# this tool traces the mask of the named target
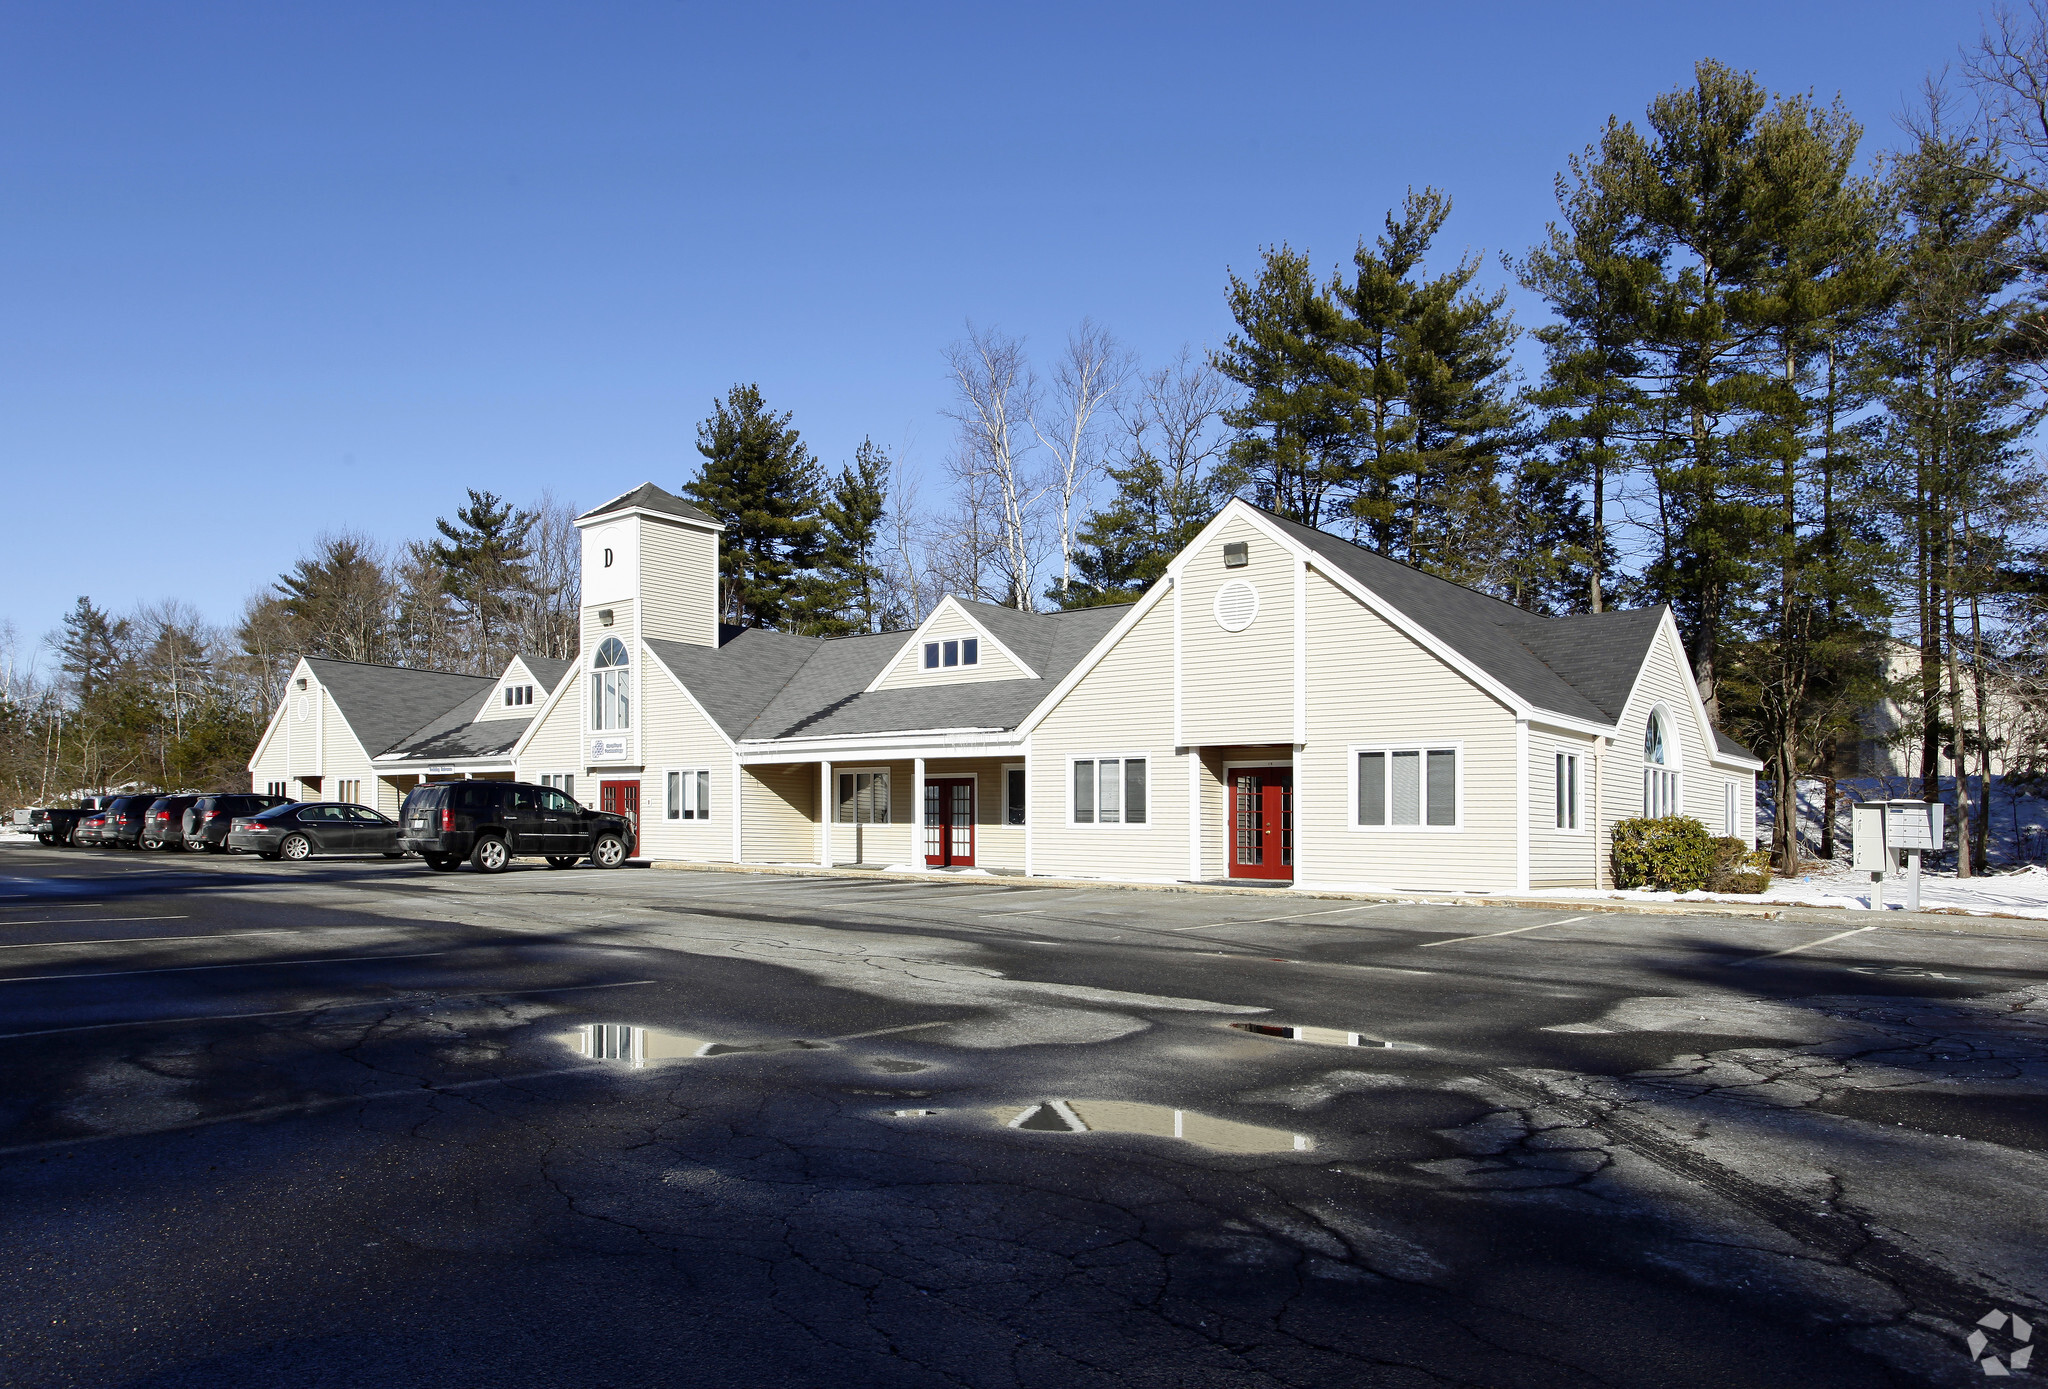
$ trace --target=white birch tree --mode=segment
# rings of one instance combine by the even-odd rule
[[[1038,537],[1039,503],[1045,491],[1026,471],[1026,457],[1033,443],[1027,433],[1036,402],[1037,384],[1029,368],[1021,340],[968,323],[968,336],[947,349],[947,362],[956,393],[955,407],[948,413],[958,424],[964,449],[962,460],[969,475],[986,483],[986,503],[994,512],[998,564],[1008,584],[1004,601],[1022,611],[1031,609]]]
[[[1061,559],[1059,586],[1062,601],[1072,579],[1076,510],[1086,499],[1101,474],[1103,459],[1096,416],[1114,406],[1134,367],[1134,359],[1107,330],[1086,317],[1068,338],[1066,350],[1056,365],[1044,415],[1032,418],[1033,434],[1053,458],[1048,489]]]

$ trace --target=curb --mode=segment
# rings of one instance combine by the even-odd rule
[[[1284,893],[1285,900],[1319,900],[1540,909],[1569,909],[1585,913],[1776,921],[1836,926],[1848,922],[1900,930],[2048,941],[2048,919],[1947,908],[1913,913],[1839,907],[1751,905],[1735,903],[1640,903],[1489,894],[1372,893],[1322,889],[1251,889],[1199,883],[1150,883],[1080,878],[964,875],[936,872],[831,869],[804,865],[755,865],[655,859],[647,866],[663,871],[936,883],[962,887],[1005,887],[1023,884],[1038,888],[1236,896]]]

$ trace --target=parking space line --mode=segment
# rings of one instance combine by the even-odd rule
[[[1738,967],[1795,953],[1830,943],[1854,935],[1877,929],[1877,925],[1873,924],[1847,930],[1819,939],[1810,941],[1781,950],[1733,962],[1729,967]]]
[[[1512,935],[1587,920],[1587,915],[1497,932],[1424,942],[1419,948],[1424,948],[1471,941],[1496,938],[1502,936]]]
[[[0,919],[0,925],[61,924],[101,924],[134,921],[176,920],[189,919],[186,914],[110,918],[59,918],[30,920]]]
[[[409,995],[391,998],[329,1003],[306,1008],[230,1014],[216,1014],[174,1018],[148,1019],[35,1030],[0,1034],[0,1041],[103,1030],[296,1015],[413,1003],[421,1001],[440,1002],[471,998],[545,994],[651,985],[659,981],[641,980],[616,983],[517,990],[489,990],[466,994]]]
[[[1300,913],[1241,922],[1235,922],[1229,924],[1262,924],[1338,914],[1342,914],[1347,912],[1372,910],[1393,904],[1387,903],[1372,903],[1322,911]]]
[[[249,937],[299,933],[309,930],[372,930],[395,929],[384,927],[310,927],[299,928],[199,935],[186,935],[166,937],[98,938],[76,941],[5,943],[0,948],[57,948],[114,943],[123,944],[134,944],[215,939],[237,939]],[[181,918],[109,918],[104,920],[113,922],[161,919],[187,919]]]
[[[928,1022],[884,1028],[822,1039],[829,1042],[840,1042],[926,1029],[948,1025],[955,1020],[939,1020]]]
[[[105,971],[58,975],[43,975],[0,977],[0,983],[19,982],[38,982],[136,976],[162,973],[244,968],[261,968],[285,965],[371,962],[425,958],[456,953],[450,950],[409,954],[360,957],[337,957],[294,960],[258,960],[204,965],[120,971]]]

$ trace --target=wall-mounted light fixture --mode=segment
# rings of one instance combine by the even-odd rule
[[[611,627],[614,622],[614,609],[601,609],[597,615],[602,626]]]
[[[1225,567],[1245,567],[1248,563],[1248,542],[1240,541],[1227,543],[1223,550]]]

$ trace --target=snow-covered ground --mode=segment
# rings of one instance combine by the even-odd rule
[[[1974,816],[1988,818],[1988,856],[1993,870],[2029,864],[2048,864],[2048,797],[2040,783],[1998,776],[1990,779],[1988,816],[1983,779],[1974,775],[1968,778]],[[1860,801],[1920,797],[1924,794],[1919,778],[1858,777],[1837,779],[1834,852],[1842,862],[1848,861],[1852,805]],[[1798,782],[1800,836],[1805,854],[1819,854],[1826,803],[1826,784],[1815,779]],[[1944,821],[1952,855],[1955,825],[1955,777],[1943,777],[1931,794],[1945,804]],[[1760,784],[1757,823],[1759,842],[1768,843],[1774,819],[1768,784]]]
[[[1822,906],[1864,910],[1873,908],[1873,887],[1866,874],[1854,872],[1845,865],[1816,862],[1797,879],[1775,879],[1764,894],[1752,896],[1695,892],[1682,894],[1651,891],[1544,890],[1540,896],[1564,900],[1603,899],[1646,902],[1719,902],[1774,905]],[[1979,914],[1993,913],[2048,919],[2048,868],[2033,864],[2025,869],[1959,880],[1951,873],[1922,875],[1920,893],[1921,910],[1940,909]],[[1885,909],[1904,910],[1905,883],[1897,880],[1884,883]]]

